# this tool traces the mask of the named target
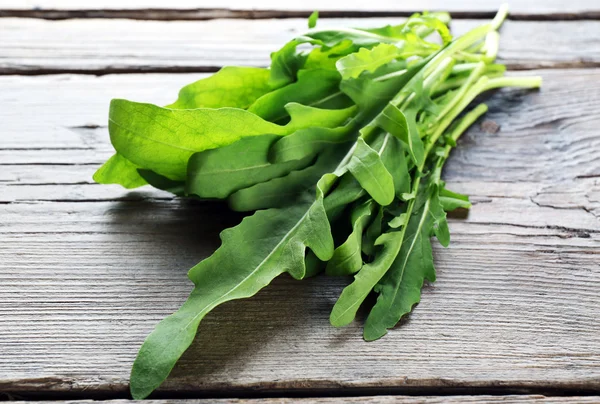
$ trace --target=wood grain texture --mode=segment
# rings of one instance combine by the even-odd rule
[[[553,404],[557,403],[596,403],[600,402],[600,396],[554,397],[548,397],[541,395],[517,395],[495,396],[491,395],[469,396],[464,395],[454,396],[381,396],[339,397],[297,398],[272,398],[250,399],[186,399],[145,400],[145,403],[152,404],[276,404],[290,404],[294,403],[305,404],[323,404],[338,403],[342,400],[346,403],[375,403],[390,404],[395,403],[418,404],[467,403],[502,403],[506,404],[533,403]],[[98,403],[91,400],[80,400],[76,401],[14,401],[13,404],[79,404]],[[131,404],[135,401],[125,400],[106,400],[105,404]]]
[[[249,2],[244,0],[204,0],[200,2],[193,0],[186,0],[168,3],[158,0],[131,0],[126,2],[115,0],[90,0],[83,2],[76,0],[4,0],[0,8],[5,15],[26,15],[47,18],[64,18],[85,16],[87,11],[93,16],[124,16],[132,18],[156,18],[166,18],[170,16],[180,18],[211,18],[239,16],[239,18],[265,18],[307,15],[314,10],[318,10],[335,15],[354,15],[359,14],[372,15],[376,13],[400,13],[404,14],[424,10],[444,10],[466,14],[489,15],[495,12],[503,2],[502,0],[413,0],[396,1],[392,0],[376,0],[368,2],[353,0],[348,1],[332,0],[326,2],[315,0],[308,0],[300,2],[283,2],[276,0],[262,0]],[[600,5],[593,0],[573,0],[566,2],[559,0],[514,0],[510,3],[514,14],[521,17],[552,16],[563,18],[590,18],[590,14],[598,15]],[[107,11],[121,11],[115,14]],[[13,13],[20,10],[21,14]]]
[[[0,26],[0,74],[38,74],[72,72],[101,74],[131,72],[191,72],[213,71],[225,65],[267,66],[270,62],[269,56],[272,51],[307,29],[305,19],[273,20],[220,20],[197,22],[135,21],[121,20],[71,20],[58,22],[30,19],[11,19],[2,19]],[[600,21],[557,22],[537,21],[508,21],[502,30],[499,61],[508,64],[511,69],[524,69],[543,67],[589,67],[600,66]],[[361,26],[370,27],[398,23],[399,18],[377,18],[373,19],[331,19],[322,21],[322,26]],[[452,27],[454,34],[460,35],[484,22],[480,20],[454,20]]]
[[[541,92],[501,91],[489,99],[490,114],[463,137],[444,173],[451,189],[471,194],[474,205],[468,216],[451,219],[452,244],[449,249],[434,247],[439,281],[424,290],[423,300],[410,317],[381,340],[367,344],[360,338],[364,311],[350,327],[335,330],[328,323],[329,311],[348,279],[318,277],[301,283],[284,276],[252,299],[225,304],[205,318],[198,337],[162,390],[162,394],[211,395],[290,394],[449,392],[473,389],[520,392],[550,390],[600,392],[600,295],[596,292],[600,281],[600,135],[600,70],[541,70],[545,83]],[[130,365],[141,342],[159,320],[179,307],[192,288],[185,271],[219,246],[218,232],[241,219],[220,205],[183,201],[149,189],[132,192],[117,187],[90,184],[89,175],[110,152],[105,124],[109,97],[116,96],[164,104],[172,100],[178,88],[198,75],[135,75],[102,77],[63,75],[30,77],[0,76],[0,118],[11,136],[0,136],[0,392],[24,396],[32,392],[125,398]]]
[[[9,76],[0,77],[0,118],[8,135],[0,137],[0,176],[0,183],[44,184],[61,183],[79,183],[112,153],[106,126],[109,101],[113,97],[124,98],[163,105],[173,101],[180,87],[205,75],[188,74],[174,75],[138,74],[96,77],[71,75],[29,77]],[[600,139],[596,129],[600,123],[600,71],[592,69],[548,70],[529,72],[519,74],[542,74],[544,81],[541,91],[525,92],[505,89],[490,97],[487,102],[490,107],[485,123],[475,126],[461,141],[463,146],[453,152],[452,164],[447,167],[446,175],[449,180],[514,181],[557,183],[570,181],[574,178],[592,178],[600,175]],[[65,165],[87,166],[76,172],[66,170]],[[43,165],[44,169],[36,169],[35,165]],[[495,127],[501,130],[494,134]]]

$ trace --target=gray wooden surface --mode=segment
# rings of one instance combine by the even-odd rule
[[[475,205],[468,216],[451,218],[452,243],[450,249],[435,248],[439,282],[425,288],[423,301],[409,318],[380,341],[364,343],[359,332],[364,313],[349,328],[335,329],[328,324],[329,311],[347,280],[320,277],[300,283],[284,276],[251,300],[228,303],[206,317],[195,343],[158,394],[163,396],[360,395],[353,402],[597,402],[600,391],[600,164],[600,116],[599,21],[583,21],[510,21],[505,28],[501,56],[515,68],[546,67],[542,70],[512,73],[543,75],[544,86],[540,92],[502,91],[489,98],[490,114],[464,136],[443,174],[452,189],[470,194]],[[185,271],[219,246],[218,232],[240,220],[221,205],[182,201],[150,188],[132,191],[92,183],[91,174],[111,153],[106,124],[108,101],[114,97],[165,104],[174,100],[180,86],[202,77],[202,73],[132,74],[147,71],[201,71],[232,63],[265,65],[270,50],[303,27],[304,22],[297,19],[177,22],[84,19],[59,21],[0,18],[0,145],[0,398],[127,398],[128,370],[143,339],[158,321],[178,307],[192,288]],[[559,3],[521,1],[512,8],[554,19]],[[18,2],[2,1],[0,8],[81,8],[81,2]],[[431,396],[439,394],[519,393],[593,394],[597,397],[487,396]],[[596,3],[571,1],[561,11],[593,10]],[[471,5],[473,11],[485,10],[492,2],[449,2],[449,8]],[[402,2],[374,2],[373,7],[397,12]],[[85,8],[117,8],[118,3],[89,1]],[[155,6],[147,1],[137,4],[139,15],[152,15],[141,9]],[[84,73],[129,73],[98,76],[90,74],[48,74],[62,71]],[[457,20],[457,31],[473,25],[474,20]],[[415,396],[366,397],[370,394],[419,394]],[[309,398],[303,402],[335,402],[340,399]],[[376,25],[384,20],[362,19],[359,25]],[[232,402],[287,402],[280,398]],[[260,1],[256,8],[278,7]],[[230,2],[231,8],[243,8],[245,3]],[[195,7],[182,1],[180,7]]]
[[[315,398],[274,398],[252,399],[219,399],[165,400],[147,400],[147,404],[290,404],[294,403],[307,404],[324,404],[339,403],[341,399],[346,403],[373,403],[392,404],[396,403],[417,404],[463,403],[479,403],[483,402],[490,403],[516,404],[521,403],[561,404],[566,403],[600,403],[600,396],[577,397],[548,397],[540,395],[516,395],[494,396],[489,395],[477,396],[461,396],[374,396]],[[38,401],[14,402],[14,404],[77,404],[89,404],[97,402],[90,400],[86,401],[78,400],[76,401]],[[106,400],[105,404],[133,404],[128,400]]]
[[[503,0],[375,0],[366,2],[361,0],[310,0],[283,2],[279,0],[256,0],[252,1],[242,0],[182,0],[166,3],[162,0],[88,0],[84,2],[79,0],[3,0],[0,4],[0,9],[7,15],[15,15],[14,10],[23,11],[18,15],[32,15],[45,18],[88,15],[105,17],[126,16],[137,18],[166,18],[170,16],[194,18],[229,17],[251,18],[278,17],[301,14],[306,15],[316,9],[335,15],[354,15],[359,14],[367,16],[376,13],[403,14],[425,10],[440,10],[449,11],[462,15],[473,15],[488,16],[496,11],[500,5],[507,2]],[[567,2],[560,0],[512,0],[511,7],[514,16],[524,18],[596,18],[600,10],[600,4],[593,0],[571,0]],[[57,10],[72,11],[72,13],[56,13]],[[152,12],[152,9],[160,9],[160,12]],[[188,11],[178,13],[174,11]]]
[[[117,19],[76,19],[60,22],[31,19],[6,18],[0,25],[0,74],[30,74],[71,72],[101,74],[131,72],[192,72],[213,71],[224,65],[241,65],[266,66],[270,63],[269,54],[294,36],[307,30],[306,19],[262,20],[237,20],[217,19],[205,22],[189,21],[136,21]],[[600,21],[508,21],[502,31],[499,61],[508,64],[511,69],[596,67],[600,66],[600,36],[589,33],[600,32]],[[398,22],[398,18],[355,19],[324,19],[323,24],[334,26],[357,26],[373,27]],[[483,23],[482,20],[458,20],[452,24],[453,32],[459,35]]]

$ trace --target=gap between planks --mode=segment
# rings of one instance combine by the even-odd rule
[[[255,388],[229,388],[225,390],[172,390],[162,389],[152,394],[146,402],[152,404],[198,403],[229,404],[254,404],[322,403],[326,404],[339,402],[343,398],[344,402],[403,403],[445,403],[486,402],[519,403],[533,401],[537,403],[597,403],[600,398],[600,389],[565,386],[553,386],[541,387],[516,384],[481,386],[449,386],[427,387],[410,386],[400,387],[347,387],[341,388],[333,383],[329,388],[310,387],[311,383],[305,387],[297,388],[283,388],[275,390],[262,386]],[[132,403],[127,386],[108,386],[108,389],[91,389],[53,390],[58,386],[72,385],[70,381],[63,379],[44,378],[39,380],[35,390],[5,390],[0,393],[0,400],[12,401],[32,404],[45,402],[57,404],[72,404],[84,401],[102,401],[121,404]],[[44,390],[42,386],[52,386],[51,390]]]
[[[306,18],[310,15],[311,11],[277,10],[249,10],[220,8],[208,9],[152,9],[91,9],[71,10],[49,9],[42,10],[36,9],[0,9],[0,18],[14,17],[21,18],[31,18],[51,20],[82,19],[122,19],[145,20],[174,21],[199,21],[217,19],[279,19]],[[600,11],[589,11],[587,12],[553,12],[541,14],[522,12],[511,13],[508,18],[512,20],[543,21],[553,21],[600,20]],[[422,10],[397,11],[324,10],[320,12],[320,18],[364,18],[387,17],[407,17]],[[451,13],[454,18],[489,19],[494,17],[495,11],[455,11]]]
[[[538,403],[600,403],[600,396],[562,396],[524,395],[505,395],[501,396],[487,395],[436,396],[388,396],[378,395],[375,396],[346,397],[344,401],[348,403],[365,403],[390,404],[395,403],[418,404],[469,403],[497,403],[512,404],[533,402]],[[339,397],[289,398],[284,398],[242,399],[212,399],[208,401],[202,399],[190,400],[146,400],[145,404],[272,404],[290,404],[294,403],[305,404],[320,404],[339,403]],[[93,400],[78,401],[47,401],[48,404],[68,404],[93,403]],[[127,399],[108,400],[106,404],[130,404],[134,402]],[[43,404],[42,400],[30,402],[15,402],[12,404]]]
[[[119,74],[160,73],[167,74],[190,73],[214,73],[220,70],[223,66],[176,66],[168,67],[152,66],[137,68],[111,67],[96,69],[80,69],[44,68],[32,70],[19,70],[11,68],[0,68],[0,76],[39,76],[69,74],[75,74],[90,75],[99,77],[107,75]],[[518,64],[506,63],[507,71],[523,71],[545,69],[555,69],[562,70],[569,69],[574,70],[596,68],[600,68],[600,62],[590,61],[575,61],[571,62],[564,62],[541,64],[533,62],[524,64]]]

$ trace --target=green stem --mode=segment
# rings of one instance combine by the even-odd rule
[[[456,94],[453,98],[442,110],[438,115],[438,119],[443,119],[450,111],[460,100],[465,94],[476,80],[480,77],[483,72],[485,67],[485,63],[481,62],[476,65],[476,66],[471,72],[467,79],[461,86],[458,90]]]
[[[506,19],[508,15],[509,9],[508,4],[504,3],[500,7],[496,15],[490,24],[493,30],[496,31],[498,30]]]
[[[405,87],[406,91],[401,90],[391,101],[392,104],[396,106],[400,105],[410,94],[415,84],[431,74],[447,57],[452,57],[455,53],[465,49],[484,37],[489,32],[491,25],[487,24],[472,30],[471,31],[455,40],[444,48],[424,66],[422,70],[413,77]]]
[[[504,87],[526,88],[531,89],[537,88],[541,87],[542,83],[542,77],[538,76],[533,76],[531,77],[504,77],[494,78],[488,81],[483,91],[487,91],[493,89]]]

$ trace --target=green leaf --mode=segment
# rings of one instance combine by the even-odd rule
[[[145,398],[166,379],[178,359],[194,340],[199,324],[206,314],[219,305],[228,301],[252,296],[282,273],[287,272],[297,279],[301,279],[306,275],[305,252],[308,246],[320,260],[328,260],[333,255],[333,242],[322,198],[311,198],[284,209],[272,209],[259,211],[243,220],[241,224],[221,233],[222,245],[214,254],[191,269],[188,276],[196,285],[189,298],[178,311],[160,322],[144,342],[133,365],[130,382],[132,395],[136,400]]]
[[[390,267],[396,258],[400,249],[402,239],[400,231],[381,234],[377,239],[374,245],[383,247],[378,253],[374,261],[363,266],[355,277],[354,281],[345,288],[333,308],[330,317],[331,324],[336,327],[341,327],[350,323],[355,317],[357,310],[368,295]]]
[[[366,231],[363,238],[362,249],[363,253],[369,256],[373,256],[375,252],[375,248],[378,237],[382,234],[384,210],[381,206],[379,206],[376,215]]]
[[[301,38],[308,40],[312,43],[321,45],[324,49],[332,48],[345,41],[351,42],[357,50],[364,47],[369,48],[376,46],[382,43],[388,43],[392,44],[398,42],[397,38],[388,37],[374,33],[359,29],[338,27],[340,28],[336,28],[314,29],[304,34]]]
[[[315,127],[297,131],[291,135],[280,138],[271,148],[269,154],[270,161],[274,163],[283,163],[287,161],[304,159],[314,155],[322,151],[325,147],[344,144],[352,140],[357,136],[354,130],[354,124],[349,124],[342,127],[334,128],[325,128]]]
[[[400,90],[416,75],[426,65],[425,61],[420,61],[406,69],[406,62],[402,61],[398,62],[393,62],[381,67],[371,74],[362,74],[357,78],[350,78],[342,81],[339,88],[352,99],[361,110],[368,111],[376,110],[378,114]],[[390,70],[393,71],[390,75]]]
[[[271,53],[271,60],[269,85],[274,88],[278,88],[295,81],[297,76],[297,73],[302,67],[306,61],[307,55],[297,51],[297,46],[309,41],[301,39],[295,39],[285,44],[279,51]]]
[[[378,125],[402,141],[407,147],[409,154],[415,165],[420,166],[424,160],[424,146],[419,134],[416,124],[416,109],[411,109],[406,112],[406,115],[395,106],[389,103],[377,120]]]
[[[295,199],[297,195],[309,189],[314,189],[315,185],[324,174],[334,170],[339,162],[346,153],[351,145],[347,144],[340,147],[330,148],[318,156],[315,163],[303,169],[295,171],[291,171],[289,174],[242,189],[232,194],[228,199],[229,207],[236,211],[250,211],[260,209],[285,206]],[[294,160],[290,162],[280,164],[289,164],[299,160]]]
[[[406,226],[401,233],[401,249],[390,269],[376,286],[375,290],[379,296],[366,321],[364,331],[364,337],[367,341],[378,339],[387,333],[387,329],[394,327],[402,316],[410,312],[414,304],[419,303],[421,291],[424,280],[435,281],[435,272],[430,237],[435,234],[445,247],[449,242],[449,236],[445,213],[439,201],[437,185],[433,184],[429,186],[422,186],[414,204],[414,208]]]
[[[459,208],[470,209],[472,205],[469,200],[469,196],[453,192],[444,188],[441,188],[439,194],[439,199],[442,206],[445,211],[449,212]]]
[[[362,243],[363,231],[369,222],[375,206],[373,200],[369,199],[359,203],[353,208],[350,216],[350,220],[352,225],[352,231],[343,244],[336,248],[333,256],[326,266],[326,274],[333,276],[341,276],[350,275],[358,271],[363,266],[362,251]]]
[[[425,38],[437,30],[445,44],[448,43],[452,38],[447,25],[450,21],[450,15],[447,13],[438,12],[432,13],[415,14],[401,24],[393,26],[389,25],[377,28],[363,29],[362,30],[384,36],[394,38],[398,40],[405,40],[412,34],[417,35],[421,38]]]
[[[383,162],[388,172],[390,172],[393,178],[395,193],[398,198],[401,198],[403,194],[410,192],[411,188],[411,178],[409,173],[408,164],[405,156],[405,152],[400,140],[390,134],[386,134],[383,139],[383,143],[379,148],[382,162]]]
[[[380,155],[368,145],[365,142],[362,138],[359,138],[351,158],[347,166],[348,171],[355,177],[360,184],[371,196],[377,203],[383,206],[389,205],[393,201],[395,193],[393,176],[387,170],[381,159]]]
[[[248,111],[254,113],[267,121],[276,122],[288,117],[288,113],[284,107],[291,102],[298,103],[320,108],[329,109],[340,107],[349,107],[351,103],[347,96],[340,92],[338,87],[340,79],[339,73],[329,70],[302,70],[298,72],[298,80],[295,82],[268,93],[257,99],[248,109]]]
[[[362,48],[356,52],[342,58],[337,61],[336,66],[341,75],[344,80],[351,78],[357,78],[362,72],[373,72],[378,68],[401,56],[401,50],[393,44],[381,44],[370,49]]]
[[[146,185],[149,183],[136,171],[140,168],[117,152],[97,170],[93,176],[94,181],[101,184],[118,184],[128,189],[132,189]]]
[[[143,179],[150,185],[154,187],[165,191],[170,192],[178,196],[183,196],[186,194],[185,189],[185,182],[181,181],[177,181],[171,180],[167,178],[157,174],[150,170],[138,169],[138,172]]]
[[[320,46],[322,52],[337,48],[336,52],[343,56],[363,48],[371,48],[381,44],[396,44],[402,41],[411,45],[418,44],[427,53],[440,47],[424,41],[416,34],[411,32],[388,36],[384,33],[373,30],[346,28],[329,28],[327,29],[313,29],[301,36],[287,43],[278,51],[271,54],[271,73],[270,84],[274,87],[279,87],[295,81],[297,73],[306,63],[308,55],[297,50],[298,45],[310,43],[309,44]],[[444,23],[438,20],[440,25],[435,25],[441,29],[447,29]],[[432,24],[437,24],[434,22],[421,22],[415,25]],[[324,58],[318,58],[319,62],[323,62]],[[328,54],[328,57],[335,56],[335,54]],[[320,67],[324,65],[319,63]]]
[[[311,14],[308,19],[308,29],[313,28],[316,26],[319,15],[319,13],[318,11],[314,11]]]
[[[408,219],[408,215],[405,213],[401,213],[388,222],[388,226],[393,229],[397,229],[407,224]]]
[[[269,81],[270,73],[268,69],[251,67],[224,67],[216,73],[206,78],[199,80],[184,87],[180,90],[178,99],[166,108],[177,109],[214,108],[229,107],[245,109],[262,96],[270,91]]]
[[[311,164],[311,159],[293,160],[278,164],[271,164],[268,159],[268,150],[279,136],[273,135],[260,136],[243,138],[231,145],[194,154],[189,161],[186,188],[187,193],[196,195],[205,198],[217,198],[222,199],[226,198],[236,191],[288,174],[292,171],[304,168]]]
[[[185,180],[188,161],[193,153],[228,145],[244,137],[268,134],[283,136],[306,127],[321,125],[337,126],[340,122],[346,120],[351,110],[323,110],[296,104],[288,104],[286,108],[292,120],[284,126],[273,124],[245,110],[233,108],[180,110],[167,109],[152,105],[116,99],[111,102],[109,117],[109,129],[111,141],[117,152],[137,166],[154,172],[170,179],[181,181]]]
[[[352,53],[355,49],[351,41],[343,41],[331,48],[327,48],[315,47],[308,55],[303,68],[308,70],[313,69],[320,69],[337,70],[336,64],[339,59],[347,55]]]

